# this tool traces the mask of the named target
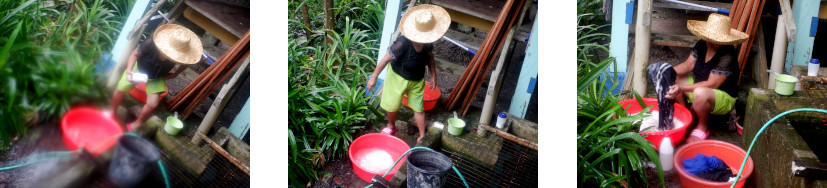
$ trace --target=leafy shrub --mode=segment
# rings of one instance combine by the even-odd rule
[[[27,124],[49,123],[57,120],[73,105],[80,103],[94,103],[104,100],[105,95],[94,69],[102,51],[110,49],[114,41],[112,39],[121,23],[116,20],[111,9],[112,4],[99,0],[91,1],[91,7],[85,1],[75,1],[68,5],[60,5],[50,8],[44,8],[35,0],[27,1],[0,1],[0,30],[0,43],[2,47],[0,54],[0,104],[0,150],[4,150],[13,136],[26,133]]]

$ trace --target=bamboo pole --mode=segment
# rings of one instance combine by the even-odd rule
[[[780,14],[778,19],[775,38],[772,55],[771,66],[772,71],[779,74],[783,73],[784,65],[786,54],[787,41],[785,24],[786,20],[786,15]],[[775,89],[775,80],[773,76],[768,76],[768,89]]]
[[[506,139],[513,141],[517,143],[535,150],[538,150],[538,146],[535,142],[522,138],[516,136],[511,134],[491,127],[485,126],[479,126],[485,129],[491,131],[495,133],[499,136]]]
[[[496,67],[492,73],[487,90],[480,119],[480,126],[489,126],[492,112],[495,103],[497,98],[500,87],[503,71],[502,73],[503,66],[508,59],[508,50],[512,44],[511,40],[515,32],[521,25],[525,15],[525,12],[533,5],[533,1],[527,1],[525,5],[520,12],[517,24],[512,26],[506,39],[505,48],[499,53],[501,54]],[[481,137],[484,133],[484,129],[478,129],[477,134]]]
[[[229,100],[230,95],[228,95],[230,88],[236,87],[236,83],[241,74],[243,74],[249,65],[249,58],[247,58],[238,69],[228,83],[223,85],[218,95],[210,108],[198,127],[197,132],[202,133],[206,133],[212,126],[215,122],[218,116],[220,111],[222,111]],[[191,142],[195,144],[200,144],[202,138],[198,137],[193,137]]]
[[[480,52],[475,55],[470,64],[473,67],[466,68],[460,80],[454,88],[449,96],[452,97],[450,101],[447,106],[447,109],[451,109],[455,107],[457,100],[466,90],[468,86],[470,79],[475,75],[477,70],[481,64],[481,59],[486,57],[490,52],[492,45],[496,39],[496,33],[498,33],[503,23],[507,17],[507,13],[510,9],[513,4],[514,0],[508,0],[504,6],[494,25],[480,48]],[[455,91],[457,91],[455,96]]]
[[[634,72],[632,80],[633,80],[632,86],[635,91],[642,96],[646,95],[647,88],[645,74],[645,67],[648,63],[650,49],[651,29],[651,17],[652,11],[651,6],[652,0],[643,0],[638,2],[638,9],[636,23],[634,58],[634,60],[632,72]]]
[[[481,72],[474,77],[473,83],[471,86],[470,91],[467,95],[463,104],[461,112],[461,116],[465,116],[469,108],[481,86],[482,80],[486,77],[496,55],[496,53],[493,53],[485,59]],[[516,6],[509,10],[507,19],[506,24],[500,27],[507,27],[513,25],[516,18],[519,12],[513,11],[521,9],[525,2],[521,0],[522,1],[517,2]],[[509,40],[504,40],[509,36],[502,34],[503,30],[497,33],[499,41],[495,41],[495,50],[493,52],[501,51],[499,50],[503,48],[502,42],[511,41]]]
[[[238,159],[231,155],[219,145],[203,134],[199,132],[195,133],[201,138],[207,142],[211,147],[212,148],[237,167],[248,175],[250,175],[250,167],[246,164],[245,164]]]

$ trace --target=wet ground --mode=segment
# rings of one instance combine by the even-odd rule
[[[45,124],[36,126],[30,128],[26,136],[20,136],[17,140],[13,140],[11,148],[0,152],[0,167],[5,167],[20,164],[25,161],[16,161],[22,159],[28,156],[50,151],[67,151],[66,147],[63,145],[62,136],[56,124]],[[61,170],[55,167],[58,162],[54,161],[49,161],[9,170],[0,171],[0,188],[11,187],[32,187],[38,182],[48,177],[44,176],[52,172]],[[27,163],[29,160],[25,160]]]

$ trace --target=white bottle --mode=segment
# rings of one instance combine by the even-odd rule
[[[813,77],[817,76],[818,70],[819,72],[820,64],[820,63],[818,59],[811,59],[808,64],[808,76],[813,76]]]
[[[496,127],[499,129],[503,129],[506,122],[507,114],[504,112],[500,112],[498,115],[496,123]]]
[[[673,167],[673,155],[674,149],[672,145],[671,141],[669,137],[664,137],[666,138],[663,138],[659,148],[659,156],[661,164],[663,171],[668,171],[672,169]]]

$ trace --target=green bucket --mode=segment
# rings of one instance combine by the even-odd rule
[[[777,74],[775,77],[776,84],[775,85],[775,92],[779,94],[780,95],[792,95],[795,87],[796,83],[798,80],[797,78],[789,75],[783,74]]]
[[[448,121],[449,125],[448,131],[451,135],[460,136],[465,126],[465,122],[463,120],[456,118],[450,118]]]
[[[183,127],[183,122],[181,121],[175,117],[168,117],[166,123],[164,127],[165,132],[166,132],[171,135],[177,135],[177,134]]]

